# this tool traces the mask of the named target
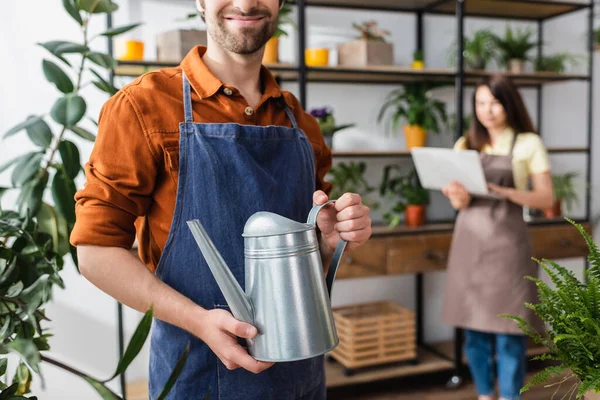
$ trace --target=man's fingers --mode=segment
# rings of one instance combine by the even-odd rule
[[[243,338],[254,338],[257,334],[257,329],[253,326],[247,323],[239,321],[230,315],[223,319],[222,324],[222,328],[227,331],[236,336]]]
[[[314,192],[313,197],[313,205],[320,205],[324,203],[329,199],[325,192],[321,191],[322,190],[318,190]]]
[[[362,199],[361,196],[355,193],[345,193],[337,199],[335,203],[335,207],[338,212],[353,205],[357,205],[362,203]]]
[[[359,204],[360,205],[351,205],[343,209],[337,213],[337,221],[343,221],[355,219],[363,217],[369,213],[369,208],[363,205]]]
[[[364,218],[359,218],[347,220],[340,222],[336,223],[336,230],[341,233],[346,232],[355,231],[364,229],[371,225],[371,219],[368,217]]]
[[[234,363],[247,370],[256,374],[261,372],[275,364],[258,361],[252,358],[242,346],[236,345],[234,349],[229,353],[227,358],[229,362]]]

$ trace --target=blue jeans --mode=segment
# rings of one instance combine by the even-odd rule
[[[511,400],[517,400],[521,398],[519,394],[520,390],[524,385],[526,366],[526,337],[522,335],[496,334],[469,330],[465,330],[466,344],[466,353],[470,370],[475,383],[478,395],[494,395],[495,377],[497,374],[500,397]],[[496,356],[496,374],[494,374],[494,356]]]

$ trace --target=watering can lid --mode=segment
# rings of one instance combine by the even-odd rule
[[[266,212],[257,212],[250,217],[247,221],[244,228],[243,237],[269,236],[287,234],[297,232],[302,232],[314,228],[312,225],[295,221],[274,213]]]

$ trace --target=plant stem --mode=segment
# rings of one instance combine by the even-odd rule
[[[85,374],[63,363],[50,358],[42,354],[41,355],[41,360],[65,370],[81,378],[87,378],[89,377]]]

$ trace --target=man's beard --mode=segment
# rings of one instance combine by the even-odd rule
[[[271,37],[275,31],[277,26],[277,18],[272,18],[268,10],[256,10],[246,14],[241,14],[244,16],[264,16],[272,20],[265,24],[260,28],[243,28],[233,33],[227,26],[227,22],[223,15],[223,11],[218,14],[214,23],[207,23],[208,32],[216,43],[222,48],[228,51],[238,54],[250,54],[254,53],[264,46]]]

